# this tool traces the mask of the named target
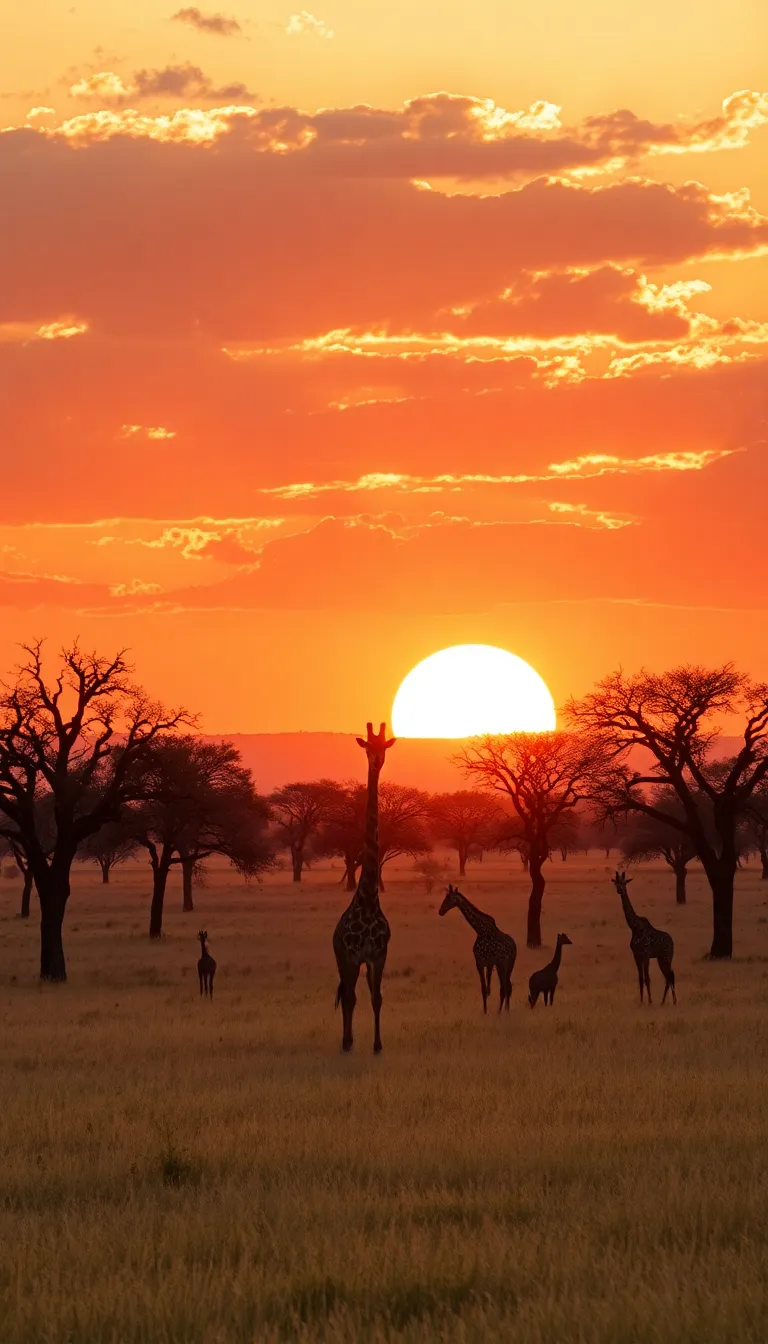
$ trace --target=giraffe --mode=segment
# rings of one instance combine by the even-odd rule
[[[372,724],[368,722],[366,738],[357,737],[357,742],[366,751],[368,770],[365,834],[360,875],[354,897],[337,924],[333,937],[333,946],[340,977],[335,1006],[341,1004],[343,1017],[342,1051],[349,1052],[353,1046],[352,1022],[356,1000],[356,987],[361,965],[365,964],[374,1017],[374,1054],[381,1053],[380,1016],[382,1002],[381,985],[391,931],[379,903],[378,790],[379,777],[387,751],[396,739],[386,739],[385,724],[381,724],[378,734],[374,734]]]
[[[204,994],[213,997],[213,985],[217,964],[215,960],[207,950],[207,931],[200,929],[197,936],[201,945],[201,955],[198,961],[198,972],[200,987],[200,996]]]
[[[665,980],[665,986],[662,1003],[663,1005],[671,988],[673,1004],[676,1004],[675,974],[672,968],[674,945],[672,937],[664,931],[655,928],[647,918],[637,915],[628,897],[627,887],[632,879],[627,879],[626,873],[617,871],[611,880],[620,896],[625,919],[632,932],[630,947],[637,966],[640,992],[640,1002],[643,1003],[643,991],[645,985],[649,1006],[652,1002],[649,972],[650,959],[656,959]]]
[[[477,935],[473,948],[474,957],[480,979],[484,1013],[487,1013],[487,1000],[490,994],[492,972],[495,966],[499,977],[500,989],[499,1013],[505,1006],[508,1012],[511,993],[511,978],[517,954],[517,946],[513,938],[499,930],[493,917],[481,911],[474,905],[457,889],[449,885],[438,915],[443,916],[451,909],[458,908]]]
[[[561,933],[557,935],[556,949],[552,960],[543,968],[531,975],[529,982],[529,993],[528,1000],[530,1007],[534,1008],[539,996],[543,995],[545,1005],[552,1005],[558,981],[558,974],[562,956],[562,949],[564,945],[572,945],[572,941],[567,934]]]

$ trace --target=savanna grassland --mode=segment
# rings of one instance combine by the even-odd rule
[[[8,1344],[243,1344],[255,1341],[518,1341],[522,1344],[707,1344],[768,1339],[768,889],[753,866],[739,875],[735,960],[708,964],[709,910],[702,877],[692,874],[688,907],[674,906],[672,877],[658,866],[641,869],[631,890],[636,907],[675,936],[679,1006],[640,1009],[627,931],[602,856],[551,864],[544,914],[545,953],[519,952],[510,1015],[483,1019],[469,929],[457,912],[437,919],[442,887],[427,895],[406,869],[392,873],[383,902],[394,930],[384,989],[383,1056],[371,1055],[372,1020],[364,982],[359,993],[355,1055],[342,1058],[330,932],[344,903],[336,869],[316,868],[297,889],[282,874],[249,888],[224,868],[212,869],[193,914],[181,915],[179,892],[170,890],[163,941],[148,942],[148,871],[129,864],[103,889],[94,871],[78,869],[65,930],[70,979],[66,987],[38,986],[38,922],[16,920],[17,882],[0,885],[1,1084],[0,1337]],[[522,942],[526,881],[516,860],[471,867],[463,889]],[[545,960],[560,929],[569,932],[555,1009],[525,1006],[526,977]],[[195,932],[204,923],[219,966],[213,1004],[198,999]]]

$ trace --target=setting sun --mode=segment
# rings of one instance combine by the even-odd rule
[[[487,733],[553,730],[556,723],[554,702],[545,682],[528,663],[505,650],[490,645],[468,644],[446,648],[428,657],[416,665],[402,682],[395,697],[392,714],[393,730],[398,737],[441,738],[458,738]]]

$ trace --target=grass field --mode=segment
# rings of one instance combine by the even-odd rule
[[[568,932],[557,1005],[531,1013],[525,1004],[527,976],[551,954],[519,951],[510,1015],[483,1019],[468,927],[457,913],[437,919],[442,887],[427,896],[405,869],[392,874],[383,902],[394,931],[384,985],[383,1056],[371,1054],[372,1020],[364,983],[358,996],[356,1053],[341,1057],[331,931],[344,902],[336,871],[316,869],[298,890],[281,876],[249,888],[224,869],[212,871],[193,915],[182,915],[176,888],[169,893],[165,940],[153,946],[146,937],[149,882],[143,866],[125,867],[105,889],[90,870],[78,870],[65,931],[70,980],[64,988],[37,985],[37,920],[16,920],[17,883],[0,884],[1,1085],[0,1336],[4,1344],[249,1344],[256,1341],[518,1341],[522,1344],[708,1344],[768,1340],[768,892],[753,867],[740,876],[734,962],[708,964],[709,908],[701,875],[693,875],[688,907],[675,907],[671,877],[659,868],[644,868],[631,888],[636,907],[675,936],[679,1006],[640,1010],[627,930],[602,857],[552,864],[543,920],[548,950],[560,929]],[[525,878],[506,861],[471,868],[463,889],[519,940],[524,936]],[[213,1005],[197,997],[195,930],[203,923],[219,966]]]

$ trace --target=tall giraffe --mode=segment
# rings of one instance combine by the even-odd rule
[[[625,918],[632,933],[630,948],[635,960],[638,972],[641,1005],[643,1001],[644,985],[651,1005],[651,990],[649,972],[650,959],[656,959],[666,981],[662,1000],[663,1005],[671,988],[672,1000],[676,1004],[675,974],[672,968],[674,945],[672,937],[664,931],[655,928],[647,918],[638,915],[631,904],[627,890],[630,880],[625,873],[617,871],[611,880],[620,897]]]
[[[499,1013],[505,1005],[508,1011],[511,992],[511,978],[517,954],[517,946],[513,938],[499,930],[493,917],[480,910],[457,889],[450,884],[438,914],[443,917],[450,909],[458,908],[477,936],[472,950],[480,979],[484,1013],[487,1013],[487,1001],[490,991],[492,971],[496,967],[500,984],[500,996]]]
[[[335,1006],[341,1004],[343,1017],[342,1050],[351,1051],[353,1044],[352,1022],[356,1001],[356,987],[361,965],[365,964],[374,1016],[374,1054],[381,1052],[380,1015],[382,1001],[381,984],[391,931],[379,903],[378,783],[386,752],[396,740],[386,738],[385,724],[381,724],[378,734],[374,734],[372,724],[368,722],[366,739],[357,737],[357,743],[367,752],[368,772],[365,835],[360,876],[354,897],[337,924],[333,937],[333,946],[340,977]]]

